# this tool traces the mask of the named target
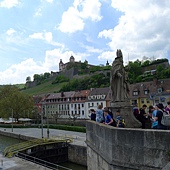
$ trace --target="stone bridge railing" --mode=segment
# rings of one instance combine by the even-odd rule
[[[142,130],[144,129],[121,128],[117,128],[102,124],[92,121],[87,121],[87,127],[86,131],[87,135],[87,160],[88,170],[122,170],[126,169],[128,170],[132,169],[147,170],[170,169],[169,165],[170,157],[170,130],[164,131],[166,130],[154,130],[150,129]]]

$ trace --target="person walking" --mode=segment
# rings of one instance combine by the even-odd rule
[[[105,120],[104,124],[108,125],[112,125],[113,121],[112,117],[109,115],[109,110],[108,109],[104,109],[104,114]]]
[[[160,103],[156,105],[158,108],[158,110],[155,118],[153,119],[156,121],[158,121],[157,129],[167,130],[167,126],[164,126],[161,122],[163,114],[164,108],[163,104],[161,103]]]
[[[96,114],[94,109],[90,109],[90,116],[91,120],[96,121]]]
[[[150,119],[152,124],[151,128],[153,129],[157,129],[158,122],[159,121],[155,119],[157,114],[158,107],[156,106],[153,107],[154,109],[152,113],[152,118]]]
[[[143,107],[139,109],[139,114],[137,118],[142,124],[142,129],[143,129],[147,128],[145,127],[146,121],[146,116],[148,116],[148,115],[145,110],[147,107],[145,104],[142,106]]]
[[[124,128],[125,127],[125,123],[124,119],[120,116],[120,110],[117,110],[116,113],[116,117],[117,115],[116,120],[116,127],[119,127]]]
[[[98,107],[96,111],[96,122],[103,123],[104,122],[103,113],[103,109],[102,111],[103,106],[102,105],[98,105]]]

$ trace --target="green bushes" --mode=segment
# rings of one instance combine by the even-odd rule
[[[53,129],[57,129],[70,131],[81,132],[85,133],[86,132],[86,128],[85,127],[77,126],[62,125],[56,125],[53,124],[49,125],[49,128]],[[46,128],[47,128],[47,125],[43,126]]]
[[[82,126],[74,126],[64,125],[60,125],[50,124],[49,127],[51,129],[56,129],[70,131],[81,132],[85,133],[86,132],[86,128]],[[14,123],[13,128],[41,128],[41,127],[40,123],[39,125],[27,125],[19,124],[15,124]],[[12,127],[11,124],[0,124],[0,127],[6,128],[10,128]],[[45,128],[47,128],[47,125],[42,126]]]

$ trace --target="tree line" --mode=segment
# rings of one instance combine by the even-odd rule
[[[36,116],[38,112],[38,108],[34,107],[34,104],[33,97],[27,94],[21,92],[16,86],[12,85],[6,85],[0,88],[0,117],[5,118],[13,117],[17,122],[19,118],[24,117],[34,118],[35,114]]]

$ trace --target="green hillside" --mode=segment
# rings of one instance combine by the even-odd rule
[[[48,77],[51,75],[46,73],[43,74],[34,76],[34,78],[37,82],[38,85],[34,87],[23,90],[23,92],[32,95],[45,94],[50,93],[54,93],[60,91],[65,91],[63,92],[70,91],[81,90],[93,88],[109,87],[110,85],[110,72],[111,66],[94,66],[89,69],[87,75],[87,70],[81,68],[81,70],[79,67],[79,74],[74,77],[70,80],[63,74],[59,75],[54,79],[49,81]],[[149,66],[152,65],[153,61],[145,61],[143,64],[141,61],[137,60],[133,62],[129,62],[125,67],[128,72],[129,80],[130,84],[136,83],[140,82],[151,81],[155,78],[161,79],[170,78],[170,69],[169,64],[167,59],[161,59],[163,60],[157,60],[153,62],[157,62],[159,61],[159,65],[156,65],[156,72],[153,73],[155,74],[151,74],[152,68]],[[150,73],[145,75],[142,69],[144,66],[147,67],[146,71]],[[164,63],[166,61],[167,63],[166,68],[163,64],[161,65],[160,63]],[[73,66],[76,67],[76,65]]]
[[[29,88],[25,90],[22,91],[22,92],[32,95],[45,94],[50,93],[54,93],[60,90],[63,85],[67,83],[63,83],[53,84],[52,83],[53,80],[49,81],[48,81],[44,83],[31,88]]]

